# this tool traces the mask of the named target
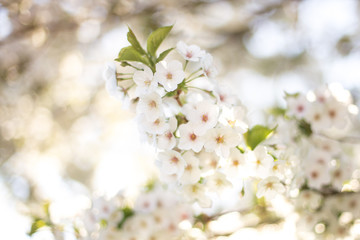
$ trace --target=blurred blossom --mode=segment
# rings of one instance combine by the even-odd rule
[[[267,21],[255,27],[255,32],[253,36],[246,42],[246,44],[250,52],[257,57],[261,58],[272,57],[278,55],[292,56],[300,54],[303,50],[300,40],[297,33],[290,29],[275,22]]]
[[[7,9],[2,7],[0,3],[0,40],[5,39],[12,31],[12,25],[10,20],[8,16],[8,12]]]
[[[94,41],[98,36],[100,32],[101,29],[100,22],[96,20],[87,20],[89,21],[82,22],[78,30],[77,35],[79,41],[83,43],[86,43]]]

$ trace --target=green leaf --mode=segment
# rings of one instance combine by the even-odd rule
[[[236,147],[241,153],[245,153],[245,151],[242,147],[238,146]]]
[[[31,229],[29,233],[30,237],[31,236],[35,233],[37,232],[37,230],[48,225],[46,223],[44,220],[40,219],[35,219],[33,223],[32,224]]]
[[[101,228],[106,228],[108,224],[108,223],[106,219],[102,219],[101,218],[100,223]]]
[[[146,52],[145,51],[141,46],[135,35],[131,29],[129,28],[128,28],[129,30],[127,34],[127,38],[130,43],[136,51],[137,51],[142,55],[146,55]]]
[[[309,137],[312,133],[311,125],[307,122],[304,120],[300,120],[298,123],[299,130],[306,136]]]
[[[163,60],[174,48],[169,48],[171,49],[168,49],[162,52],[156,60],[156,64],[157,63]]]
[[[44,203],[43,207],[47,218],[49,219],[50,217],[50,213],[49,208],[50,206],[50,202],[45,202],[47,203]]]
[[[120,61],[118,62],[127,61],[132,61],[139,62],[143,63],[151,68],[151,65],[147,57],[143,55],[142,55],[132,46],[127,46],[129,47],[125,47],[120,50],[118,57],[115,61]]]
[[[152,179],[148,181],[145,186],[145,192],[150,192],[155,188],[156,184],[156,183],[155,179]]]
[[[132,209],[128,207],[125,207],[121,209],[122,213],[123,213],[123,217],[121,221],[118,223],[117,228],[120,229],[121,229],[124,224],[127,220],[129,218],[134,215],[134,213],[133,209]]]
[[[269,114],[276,116],[284,116],[286,113],[286,109],[279,107],[274,107],[268,110]]]
[[[247,131],[244,135],[245,140],[248,147],[252,150],[254,150],[258,144],[259,144],[265,140],[272,134],[275,129],[270,129],[264,126],[260,125],[257,125]]]
[[[298,92],[294,93],[290,93],[284,92],[285,94],[285,98],[290,98],[288,97],[296,98],[301,94]]]
[[[162,42],[167,36],[171,30],[173,26],[167,26],[159,28],[158,29],[151,33],[147,40],[147,50],[150,55],[155,58],[156,58],[156,52]]]

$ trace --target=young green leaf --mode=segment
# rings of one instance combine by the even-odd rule
[[[31,231],[30,229],[29,235],[32,236],[35,232],[36,234],[37,230],[48,225],[46,223],[44,220],[40,219],[35,219],[31,226]]]
[[[114,60],[119,62],[126,61],[132,61],[139,62],[143,63],[151,68],[151,65],[147,57],[142,55],[132,46],[128,46],[121,49],[121,51],[120,51],[117,59]]]
[[[155,58],[156,58],[156,52],[162,42],[167,36],[171,30],[173,26],[167,26],[159,28],[158,29],[151,33],[147,40],[147,50],[150,55]]]
[[[260,125],[257,125],[247,131],[244,135],[245,140],[248,147],[252,150],[254,150],[258,144],[265,140],[272,134],[275,129],[270,129],[264,126]]]
[[[270,109],[269,108],[268,113],[274,116],[284,116],[286,113],[286,109],[284,108],[278,107],[274,107]]]
[[[298,125],[300,132],[304,134],[304,135],[308,137],[311,136],[312,132],[311,125],[307,122],[304,120],[300,120],[299,122],[298,120]]]
[[[123,225],[128,219],[129,218],[135,214],[133,210],[134,209],[132,209],[128,207],[125,207],[122,209],[121,210],[123,214],[123,217],[121,221],[118,223],[117,228],[120,229],[121,229]]]
[[[169,48],[171,49],[168,49],[162,52],[156,60],[156,64],[157,63],[163,60],[174,48]]]
[[[285,92],[285,98],[292,98],[290,97],[294,98],[296,98],[301,94],[299,92],[293,93],[289,93],[285,91],[284,94]]]
[[[129,30],[127,34],[127,38],[129,42],[137,52],[138,52],[142,55],[146,55],[146,52],[145,51],[141,46],[135,35],[131,29],[129,28],[128,28]]]

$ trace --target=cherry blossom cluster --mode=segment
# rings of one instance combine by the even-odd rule
[[[217,71],[214,65],[212,56],[195,45],[188,45],[183,42],[178,42],[176,49],[183,61],[172,59],[158,62],[153,69],[143,64],[122,62],[124,68],[109,66],[105,72],[106,85],[109,93],[127,103],[132,103],[131,108],[135,110],[137,122],[143,138],[157,149],[158,155],[156,163],[160,171],[160,178],[169,185],[176,188],[184,194],[188,200],[198,202],[201,207],[210,207],[212,203],[207,193],[220,191],[246,178],[254,178],[258,183],[258,197],[273,197],[278,193],[282,193],[286,190],[281,182],[286,166],[285,162],[279,160],[269,152],[273,150],[260,143],[274,131],[259,125],[250,130],[246,118],[246,110],[230,89],[214,81]],[[253,139],[255,134],[261,134],[260,140],[254,143]],[[268,131],[266,135],[262,136],[264,131]]]
[[[109,200],[102,197],[93,200],[91,208],[87,209],[74,224],[75,234],[79,239],[89,240],[94,239],[108,240],[125,239],[206,239],[214,235],[207,228],[209,223],[226,213],[237,211],[239,215],[248,213],[257,215],[259,225],[279,219],[271,210],[272,199],[280,194],[294,204],[299,216],[298,226],[300,239],[334,239],[351,235],[360,218],[359,177],[359,144],[354,127],[357,120],[358,109],[352,102],[350,93],[336,85],[325,86],[307,93],[286,94],[287,108],[274,111],[275,121],[267,126],[249,124],[247,120],[247,110],[229,88],[215,81],[217,73],[212,56],[197,46],[179,42],[176,47],[177,54],[169,55],[173,47],[157,55],[156,51],[172,27],[162,27],[148,37],[147,50],[143,49],[130,29],[127,37],[131,46],[123,48],[119,54],[118,63],[108,65],[104,73],[107,91],[133,111],[143,140],[153,146],[157,152],[156,163],[160,173],[161,184],[150,185],[133,201],[120,194]],[[214,193],[220,194],[225,188],[235,191],[235,195],[243,200],[250,200],[246,207],[239,206],[229,209],[220,209],[213,215],[204,214],[214,203]]]
[[[187,234],[185,230],[187,226],[192,226],[193,220],[193,215],[191,207],[185,204],[179,196],[159,186],[155,186],[154,188],[143,192],[137,197],[134,203],[124,196],[118,195],[111,199],[106,199],[102,197],[97,198],[92,201],[92,206],[82,213],[78,222],[74,224],[76,227],[79,239],[89,240],[94,239],[100,240],[135,239],[177,239]],[[185,226],[183,230],[179,226],[180,223]]]
[[[349,138],[354,133],[353,124],[358,111],[356,106],[352,104],[351,96],[349,92],[335,85],[328,87],[322,87],[305,95],[301,94],[287,95],[288,109],[285,116],[287,120],[282,127],[284,130],[281,138],[287,142],[288,151],[292,151],[301,161],[297,164],[301,167],[296,171],[297,179],[303,179],[301,185],[305,185],[309,188],[317,190],[329,189],[341,192],[344,182],[351,179],[353,172],[359,167],[356,163],[356,149],[358,145],[350,141]]]
[[[337,85],[330,85],[311,91],[306,94],[287,94],[288,108],[284,110],[282,117],[275,119],[279,125],[277,133],[278,141],[283,143],[286,148],[284,155],[292,160],[292,180],[288,182],[291,190],[301,190],[293,196],[300,215],[299,226],[304,227],[304,239],[333,239],[350,235],[350,229],[359,217],[359,209],[360,203],[359,194],[353,192],[359,191],[356,173],[359,169],[358,154],[359,142],[356,136],[355,124],[357,120],[358,108],[352,102],[350,93]],[[317,233],[312,238],[308,236]]]
[[[359,235],[358,229],[356,233],[355,224],[360,220],[360,194],[349,192],[325,196],[315,191],[310,190],[306,190],[301,192],[296,201],[297,210],[300,214],[300,217],[297,226],[300,239],[342,239],[347,237],[350,239],[356,239],[354,238]]]

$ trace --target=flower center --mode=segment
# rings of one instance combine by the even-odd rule
[[[304,111],[304,106],[302,105],[298,105],[297,107],[297,111],[300,113]]]
[[[330,117],[331,118],[335,118],[336,116],[336,111],[334,110],[330,110],[328,113]]]
[[[202,121],[205,122],[209,121],[208,120],[208,115],[206,114],[205,113],[202,117]]]
[[[192,52],[187,52],[186,55],[187,58],[192,58],[193,56]]]
[[[166,77],[169,81],[170,80],[173,78],[173,74],[171,73],[167,73]]]
[[[153,100],[149,102],[149,106],[152,108],[156,108],[157,105],[155,101]]]
[[[318,174],[319,176],[318,172],[314,171],[312,172],[311,173],[311,177],[314,179],[318,178]]]
[[[220,101],[223,102],[225,101],[225,96],[221,94],[220,94],[219,98],[220,96]]]
[[[228,120],[229,125],[232,127],[234,127],[236,123],[236,120]]]
[[[216,142],[219,144],[224,143],[224,136],[219,136],[216,138]]]
[[[187,171],[191,171],[192,169],[192,164],[191,166],[190,164],[186,166],[185,170]]]
[[[317,114],[314,115],[314,119],[315,121],[319,121],[321,119],[321,115],[317,113]]]
[[[337,172],[336,170],[334,175],[336,178],[340,178],[341,176],[341,171],[337,170]]]
[[[174,156],[174,157],[171,158],[171,162],[175,164],[176,164],[180,161],[179,160],[178,158]]]
[[[256,165],[258,166],[261,165],[261,162],[258,158],[256,161]]]
[[[150,86],[151,84],[151,80],[145,80],[144,83],[146,86]]]
[[[166,136],[169,141],[172,137],[173,136],[171,132],[168,132],[166,135]]]
[[[272,189],[273,185],[273,183],[272,182],[268,182],[266,185],[266,188],[271,189]]]
[[[197,137],[193,132],[190,136],[190,140],[195,141]]]
[[[160,119],[156,119],[154,122],[154,125],[158,126],[159,124],[160,126]]]

